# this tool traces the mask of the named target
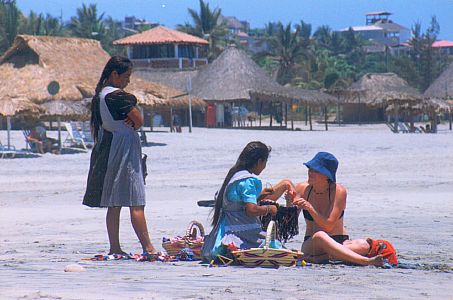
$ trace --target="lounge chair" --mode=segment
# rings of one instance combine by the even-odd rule
[[[3,145],[2,144],[0,140],[0,156],[2,159],[8,156],[9,155],[12,157],[10,158],[14,158],[17,151],[16,150],[14,146],[10,146],[9,148]]]
[[[410,131],[403,122],[398,122],[398,131],[404,133],[409,133]]]
[[[69,147],[75,147],[82,148],[86,150],[88,150],[88,148],[81,134],[78,130],[79,129],[74,129],[70,122],[65,122],[64,125],[67,132],[67,136],[63,143],[63,144],[68,146]]]
[[[91,134],[91,130],[89,122],[70,122],[75,136],[82,138],[85,144],[88,148],[92,148],[94,144],[94,142]]]
[[[26,145],[26,149],[28,152],[28,150],[32,152],[33,153],[38,153],[38,149],[36,143],[29,140],[28,138],[30,134],[30,130],[28,129],[23,129],[22,132],[24,136]]]

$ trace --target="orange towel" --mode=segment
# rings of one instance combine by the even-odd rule
[[[373,257],[377,255],[381,255],[384,257],[383,258],[387,260],[389,264],[393,265],[397,265],[398,263],[397,254],[396,256],[396,251],[390,242],[386,240],[374,240],[368,237],[367,241],[370,245],[370,249],[367,255],[367,257]]]

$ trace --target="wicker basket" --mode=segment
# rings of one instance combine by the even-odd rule
[[[270,267],[289,266],[293,266],[302,261],[302,257],[303,253],[299,251],[294,251],[286,249],[279,249],[269,248],[270,243],[275,240],[276,236],[275,221],[270,221],[267,229],[265,245],[261,248],[254,248],[243,250],[232,251],[232,253],[239,264],[248,267]]]
[[[201,259],[201,247],[203,246],[205,233],[204,228],[200,222],[196,221],[191,221],[188,226],[186,230],[186,234],[183,236],[178,236],[171,239],[163,242],[162,246],[169,255],[174,256],[178,255],[181,249],[188,248],[192,250],[194,254],[194,259]]]

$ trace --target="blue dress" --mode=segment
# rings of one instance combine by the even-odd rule
[[[233,177],[227,185],[223,200],[223,203],[219,220],[209,235],[205,237],[204,244],[202,248],[202,255],[204,260],[209,261],[216,258],[223,250],[222,239],[228,235],[233,235],[237,246],[241,249],[256,248],[262,243],[263,235],[260,221],[258,217],[251,217],[246,214],[245,207],[245,203],[252,203],[257,204],[257,199],[261,192],[262,188],[261,180],[254,175],[246,171],[239,171]]]

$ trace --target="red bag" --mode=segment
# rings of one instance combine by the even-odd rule
[[[386,240],[374,240],[370,238],[367,238],[367,241],[370,245],[370,249],[367,255],[365,256],[369,257],[373,257],[377,255],[382,255],[384,259],[386,259],[390,265],[397,265],[398,263],[397,254],[396,256],[396,251],[390,242]]]

